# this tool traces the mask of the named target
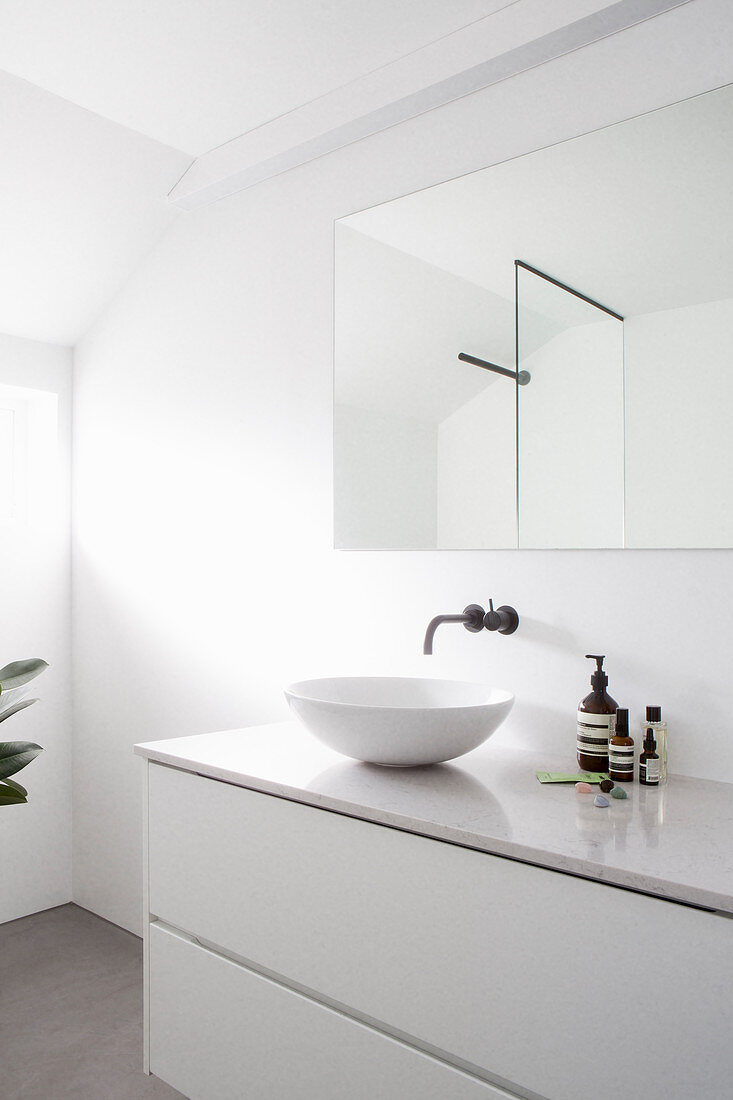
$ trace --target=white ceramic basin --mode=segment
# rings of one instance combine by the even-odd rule
[[[483,743],[499,726],[511,709],[515,698],[511,693],[481,684],[443,680],[411,678],[341,677],[309,680],[291,684],[285,691],[291,709],[314,736],[343,755],[362,761],[393,766],[414,766],[441,762],[463,755]]]

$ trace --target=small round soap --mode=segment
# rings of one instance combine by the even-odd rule
[[[592,793],[592,789],[591,785],[585,782],[577,782],[575,785],[576,792],[581,793]]]
[[[612,791],[614,787],[613,781],[609,779],[602,779],[599,785],[602,792],[607,793]]]
[[[599,807],[608,807],[610,803],[609,803],[608,799],[603,796],[605,795],[597,794],[594,799],[594,804]]]
[[[626,790],[621,787],[617,786],[612,789],[611,793],[611,797],[618,799],[627,799],[627,794]]]

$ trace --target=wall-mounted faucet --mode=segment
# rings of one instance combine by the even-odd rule
[[[433,639],[438,626],[444,623],[461,623],[470,632],[477,633],[484,629],[498,632],[505,635],[514,633],[519,625],[519,616],[515,609],[508,605],[503,605],[495,611],[493,607],[493,600],[489,600],[489,610],[485,611],[480,605],[474,604],[468,605],[461,614],[439,615],[433,618],[429,623],[424,640],[423,653],[429,655],[433,653]]]

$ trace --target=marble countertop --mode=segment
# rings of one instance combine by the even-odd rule
[[[319,743],[296,721],[141,744],[134,751],[147,759],[318,807],[542,866],[733,914],[733,785],[674,775],[659,789],[626,783],[627,800],[611,799],[609,808],[595,808],[592,795],[578,795],[572,784],[539,784],[535,771],[575,772],[573,753],[563,756],[507,748],[490,741],[455,762],[421,768],[389,768],[349,760]]]

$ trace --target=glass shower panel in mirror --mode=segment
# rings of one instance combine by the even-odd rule
[[[613,311],[523,263],[516,262],[517,360],[521,385],[517,386],[519,547],[524,548],[619,548],[624,546],[624,374],[623,319]]]

